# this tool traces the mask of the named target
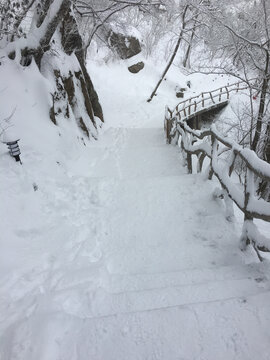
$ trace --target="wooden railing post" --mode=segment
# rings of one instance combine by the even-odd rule
[[[219,98],[219,102],[221,102],[222,88],[221,86],[220,91]]]
[[[229,91],[226,85],[225,88],[227,92],[227,99],[229,99]]]
[[[202,171],[203,163],[204,160],[206,156],[204,153],[200,153],[198,156],[197,168],[197,172],[200,173]]]
[[[249,244],[253,245],[254,248],[261,262],[262,258],[259,253],[257,249],[256,244],[252,243],[252,239],[250,239],[248,232],[249,222],[253,222],[253,218],[250,214],[248,210],[248,204],[251,196],[253,196],[254,188],[254,173],[248,168],[247,167],[245,175],[244,192],[244,223],[242,233],[240,240],[240,246],[242,250],[245,250]]]
[[[189,152],[187,152],[187,161],[188,173],[191,174],[192,174],[192,154]]]
[[[168,108],[166,120],[166,132],[169,144],[176,139],[178,144],[182,148],[188,172],[191,174],[193,169],[192,159],[192,155],[197,155],[198,159],[197,166],[197,173],[202,170],[203,161],[206,156],[210,159],[210,163],[208,175],[209,181],[215,173],[223,189],[223,197],[226,207],[226,217],[230,222],[233,218],[233,201],[244,214],[244,222],[242,234],[240,242],[243,250],[251,243],[259,259],[263,260],[259,251],[270,252],[270,248],[264,240],[265,237],[259,234],[255,224],[253,222],[253,218],[264,220],[270,222],[270,209],[269,204],[265,202],[265,208],[261,206],[263,199],[254,199],[254,177],[255,175],[264,180],[270,181],[270,169],[269,164],[265,163],[266,167],[262,166],[261,159],[257,165],[255,159],[251,154],[250,150],[246,149],[247,152],[243,152],[241,147],[233,141],[220,134],[214,126],[206,130],[198,131],[190,128],[185,120],[188,111],[190,115],[191,106],[197,107],[196,101],[193,103],[186,103],[186,107],[182,108],[179,112],[183,112],[185,116],[182,121],[178,119],[180,115],[172,117],[172,113]],[[230,179],[235,165],[235,161],[237,157],[243,160],[247,168],[245,176],[245,180],[244,187],[241,181],[239,185],[243,188],[242,192],[236,191],[235,182]],[[193,138],[202,140],[211,136],[211,147],[204,142],[201,147],[200,141],[195,147]],[[230,158],[224,166],[224,159],[221,155],[229,150],[230,154]],[[215,97],[222,96],[221,92],[215,95]],[[219,153],[219,143],[223,145]],[[207,100],[210,98],[204,98],[202,92],[202,99]],[[228,97],[229,90],[225,86]],[[177,139],[181,134],[181,139]],[[251,156],[249,160],[249,151]]]
[[[186,110],[186,108],[183,109],[184,113],[184,116],[187,117]]]
[[[213,103],[215,104],[215,100],[214,102],[212,92],[209,92],[210,97]]]
[[[248,204],[251,196],[253,196],[254,192],[254,173],[248,168],[247,167],[245,176],[244,193],[244,204],[245,216],[245,220],[253,220],[253,218],[249,213],[248,208]]]
[[[165,110],[164,128],[164,130],[166,139],[166,143],[169,144],[171,144],[171,135],[172,119],[172,111],[166,105]]]
[[[201,94],[202,98],[202,106],[204,109],[204,93]]]
[[[214,158],[217,157],[218,147],[218,142],[214,135],[211,135],[211,152],[210,167],[208,176],[208,180],[211,180],[213,176],[214,170],[213,171],[213,166]]]
[[[167,130],[168,126],[168,106],[166,106],[165,109],[164,124],[164,130],[166,141],[167,144],[168,142],[168,134]]]

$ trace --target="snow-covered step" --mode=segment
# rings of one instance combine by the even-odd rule
[[[226,301],[206,303],[180,307],[174,307],[163,309],[155,309],[150,311],[120,314],[98,318],[92,318],[69,316],[71,324],[64,333],[63,328],[63,316],[52,315],[47,321],[47,336],[58,344],[61,338],[62,359],[70,359],[70,349],[76,349],[77,360],[86,360],[90,359],[105,360],[147,360],[219,360],[223,359],[252,360],[256,359],[269,360],[270,356],[269,343],[269,315],[270,291],[262,294],[255,295],[240,299],[230,299]]]
[[[63,309],[67,313],[80,317],[94,318],[127,313],[142,312],[158,309],[165,309],[177,306],[223,301],[236,298],[240,299],[244,299],[249,296],[270,291],[270,282],[264,278],[254,279],[245,278],[247,279],[216,281],[200,284],[172,287],[157,289],[111,294],[100,288],[92,293],[87,288],[74,298],[73,297],[74,292],[58,294],[56,301]]]
[[[109,274],[109,275],[103,278],[102,284],[105,290],[111,293],[132,292],[162,288],[200,284],[204,284],[215,281],[234,280],[238,280],[248,278],[258,281],[265,279],[265,274],[269,273],[269,267],[267,264],[255,263],[254,264],[244,265],[232,265],[217,267],[194,269],[189,269],[173,272],[136,274],[128,275]]]
[[[201,284],[206,284],[214,281],[233,280],[239,280],[247,278],[260,282],[267,278],[266,274],[269,273],[269,265],[266,263],[255,263],[247,265],[229,265],[217,267],[206,268],[186,269],[179,271],[155,273],[129,274],[109,274],[97,266],[95,272],[93,264],[81,269],[73,270],[58,278],[55,290],[60,291],[85,287],[90,288],[92,284],[97,284],[107,292],[113,294],[128,292],[133,292],[183,286]]]

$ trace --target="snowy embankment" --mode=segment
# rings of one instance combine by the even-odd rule
[[[213,198],[212,193],[217,183],[205,181],[201,175],[187,175],[177,148],[165,145],[162,128],[165,104],[175,105],[174,86],[187,80],[174,69],[160,90],[159,95],[149,105],[146,101],[161,70],[148,62],[143,71],[136,75],[130,74],[124,65],[112,64],[106,67],[91,63],[89,67],[103,106],[106,123],[99,140],[83,143],[77,125],[68,120],[57,127],[46,118],[47,110],[42,108],[44,101],[40,95],[45,79],[29,77],[27,67],[21,75],[21,83],[8,82],[9,74],[0,74],[6,81],[1,89],[5,95],[4,105],[17,106],[15,124],[20,137],[23,165],[16,164],[9,156],[4,145],[0,146],[1,237],[0,326],[0,359],[42,360],[71,359],[81,360],[160,359],[198,359],[217,360],[222,353],[223,359],[254,360],[259,353],[262,360],[269,360],[269,313],[270,287],[268,261],[261,265],[253,253],[242,253],[238,246],[241,228],[226,221],[225,209],[221,201]],[[201,86],[200,91],[208,85],[204,79],[195,77],[190,93]],[[28,117],[19,119],[25,105],[29,109]]]

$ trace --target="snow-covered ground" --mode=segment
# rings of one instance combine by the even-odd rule
[[[68,121],[56,127],[46,119],[47,109],[43,109],[39,78],[28,82],[27,68],[21,82],[14,85],[7,74],[1,74],[4,108],[17,106],[15,125],[20,137],[23,165],[16,164],[8,155],[5,145],[0,144],[0,272],[0,360],[155,360],[224,360],[270,360],[270,295],[269,262],[260,263],[253,252],[242,253],[238,248],[241,229],[240,219],[235,224],[226,222],[224,204],[211,196],[218,183],[204,180],[202,174],[187,175],[179,149],[165,145],[162,128],[165,104],[175,106],[174,87],[188,80],[174,67],[151,104],[146,102],[162,69],[149,62],[138,75],[129,74],[124,63],[103,66],[91,61],[89,69],[103,105],[106,123],[98,141],[91,141],[84,146],[75,125]],[[225,79],[208,77],[193,77],[190,93],[218,87]],[[31,111],[30,118],[20,120],[20,111],[25,103]]]

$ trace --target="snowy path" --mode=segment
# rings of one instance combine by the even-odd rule
[[[89,169],[81,171],[85,159],[79,158],[73,168],[73,175],[52,185],[56,195],[40,194],[43,205],[50,247],[44,235],[33,228],[22,233],[22,244],[20,250],[24,260],[18,265],[21,270],[12,281],[1,281],[0,359],[55,360],[155,360],[205,360],[234,359],[241,360],[270,360],[270,282],[266,275],[269,271],[269,264],[245,264],[246,258],[238,249],[238,232],[225,219],[225,211],[222,203],[212,198],[213,184],[203,180],[201,175],[187,175],[181,164],[181,156],[177,149],[164,144],[162,129],[120,129],[110,129],[92,146]],[[29,235],[34,236],[46,243],[38,248],[28,241]],[[26,256],[34,251],[33,260]]]

